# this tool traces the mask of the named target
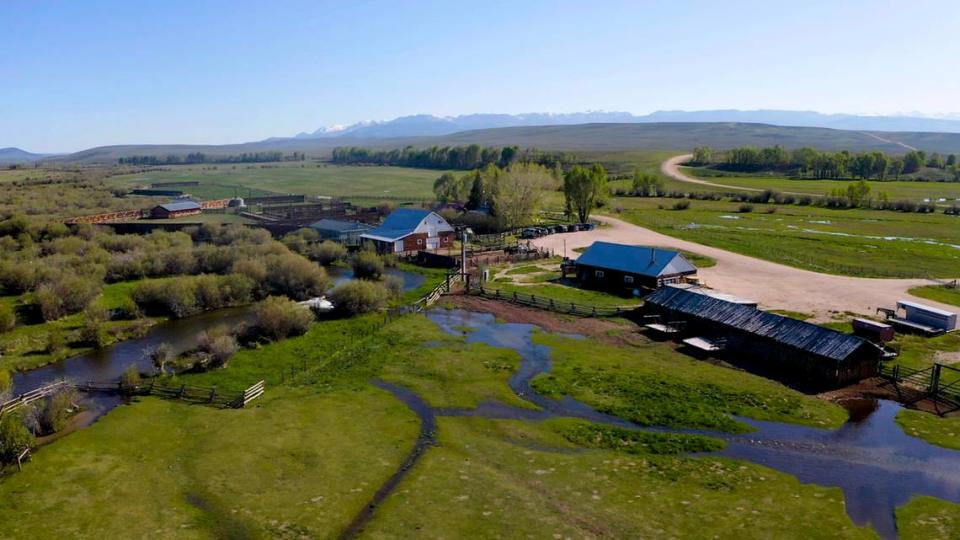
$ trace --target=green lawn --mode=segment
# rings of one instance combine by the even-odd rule
[[[414,200],[433,198],[432,186],[435,179],[445,171],[396,167],[362,166],[339,166],[307,162],[270,165],[256,165],[180,166],[171,167],[166,170],[111,177],[106,181],[110,184],[129,188],[165,181],[200,181],[201,187],[176,188],[205,199],[284,193],[305,194],[309,196],[331,196],[376,198],[407,198]]]
[[[918,540],[953,539],[960,538],[960,505],[930,497],[914,497],[909,503],[897,509],[896,514],[898,533],[903,540]]]
[[[960,417],[942,417],[926,412],[904,409],[898,413],[896,420],[906,433],[912,436],[923,439],[933,444],[960,451]]]
[[[933,300],[938,302],[960,306],[960,287],[936,286],[930,286],[918,287],[910,289],[909,293],[916,296]]]
[[[611,203],[621,205],[625,209],[618,217],[672,236],[796,267],[827,273],[868,277],[940,277],[954,279],[960,274],[960,224],[957,217],[940,214],[912,214],[860,209],[840,210],[794,205],[771,206],[775,213],[766,213],[762,204],[751,213],[737,213],[739,204],[725,201],[691,201],[688,210],[671,210],[674,199],[624,197]]]
[[[740,187],[817,195],[829,195],[832,190],[845,189],[850,185],[851,180],[824,180],[794,179],[785,177],[740,175],[689,167],[685,167],[681,170],[688,175],[733,188]],[[887,181],[868,181],[872,196],[876,197],[882,192],[886,193],[890,200],[907,200],[918,202],[928,199],[932,202],[947,206],[960,199],[960,182]],[[710,188],[716,192],[720,188]],[[695,184],[685,183],[688,187]]]

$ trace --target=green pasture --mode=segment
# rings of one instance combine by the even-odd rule
[[[800,193],[820,196],[829,195],[831,191],[839,189],[844,190],[851,184],[852,180],[827,180],[799,179],[780,176],[760,176],[725,173],[713,170],[693,167],[684,167],[680,169],[688,175],[726,186],[736,191],[736,188],[767,189],[782,192]],[[904,200],[919,202],[926,200],[941,205],[949,205],[956,201],[960,205],[960,182],[896,181],[898,180],[880,181],[871,180],[867,182],[871,189],[870,195],[875,198],[881,193],[886,193],[891,201]],[[719,187],[699,186],[715,191],[722,191]],[[691,182],[686,186],[695,186]]]
[[[960,271],[960,218],[941,214],[921,214],[859,209],[831,209],[812,206],[786,205],[753,205],[750,213],[741,213],[739,202],[690,200],[687,210],[673,210],[675,199],[620,197],[610,202],[624,209],[617,217],[668,235],[787,265],[825,273],[866,277],[925,277],[956,278]]]
[[[276,194],[305,194],[309,196],[331,196],[385,199],[407,198],[414,200],[433,198],[432,183],[445,171],[396,167],[366,166],[341,166],[310,162],[261,165],[174,166],[161,170],[112,177],[107,180],[109,184],[131,188],[167,181],[199,181],[200,187],[170,187],[205,199]]]

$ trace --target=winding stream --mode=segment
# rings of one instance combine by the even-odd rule
[[[826,430],[790,424],[738,418],[757,430],[743,435],[692,430],[651,428],[655,431],[704,434],[724,439],[727,447],[715,455],[748,461],[794,475],[803,482],[842,489],[845,495],[847,513],[856,524],[872,526],[882,538],[897,538],[894,510],[915,495],[926,495],[960,503],[960,452],[944,449],[905,434],[893,419],[902,407],[894,402],[858,399],[842,403],[850,412],[850,420],[838,429]],[[556,401],[539,394],[530,385],[533,378],[551,368],[550,348],[533,342],[534,325],[496,322],[493,315],[455,310],[433,310],[426,314],[446,332],[462,336],[464,327],[472,330],[464,335],[468,343],[481,343],[515,350],[522,356],[521,368],[510,378],[509,385],[521,397],[540,407],[542,411],[530,411],[490,402],[471,410],[436,410],[437,415],[465,415],[497,418],[542,419],[553,417],[574,417],[596,422],[647,430],[651,429],[598,411],[569,397]]]

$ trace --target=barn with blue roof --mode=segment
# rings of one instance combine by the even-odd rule
[[[643,289],[654,289],[667,284],[682,282],[697,274],[697,269],[683,255],[676,251],[644,246],[629,245],[598,241],[593,243],[574,263],[577,277],[581,287],[621,292]]]
[[[379,227],[364,233],[360,236],[361,240],[372,242],[379,253],[397,253],[424,250],[433,250],[452,246],[455,235],[454,228],[443,218],[438,214],[427,209],[401,208],[391,213]]]

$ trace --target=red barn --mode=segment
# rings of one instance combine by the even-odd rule
[[[429,210],[404,208],[395,211],[388,216],[381,226],[360,235],[361,240],[373,242],[380,253],[394,253],[444,248],[452,246],[455,235],[454,229],[438,214]]]

